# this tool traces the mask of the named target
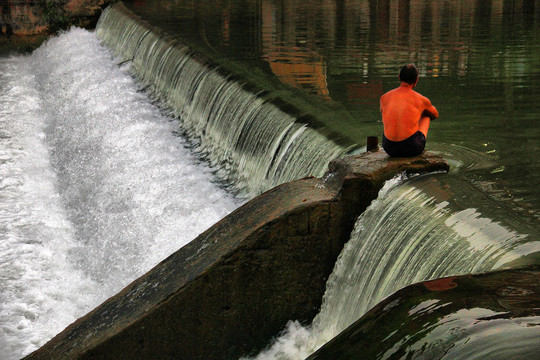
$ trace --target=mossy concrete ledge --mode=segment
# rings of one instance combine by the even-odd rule
[[[320,308],[326,281],[344,244],[348,239],[356,217],[375,199],[384,182],[401,172],[418,173],[448,170],[448,165],[443,159],[428,153],[416,158],[390,159],[381,151],[332,161],[327,174],[321,178],[307,178],[280,185],[246,203],[92,311],[78,320],[25,359],[233,359],[258,350],[283,329],[288,320],[311,321]]]

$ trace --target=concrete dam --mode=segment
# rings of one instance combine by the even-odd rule
[[[3,306],[0,310],[0,354],[7,359],[139,358],[214,359],[398,358],[405,355],[423,358],[497,358],[500,354],[527,359],[538,351],[538,245],[533,228],[468,180],[484,172],[500,174],[498,161],[464,147],[436,145],[418,158],[392,159],[381,151],[366,151],[362,144],[373,128],[359,126],[365,133],[360,139],[343,124],[351,120],[330,105],[282,86],[240,63],[231,62],[155,26],[119,2],[103,11],[95,32],[74,28],[50,39],[30,55],[1,58],[3,177],[0,193],[6,200],[1,209],[6,222],[0,243]]]

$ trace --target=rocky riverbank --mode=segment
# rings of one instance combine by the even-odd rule
[[[113,0],[24,0],[20,1],[4,0],[0,2],[0,56],[13,51],[22,52],[30,51],[37,47],[50,35],[74,26],[82,27],[87,29],[94,28],[102,11]]]

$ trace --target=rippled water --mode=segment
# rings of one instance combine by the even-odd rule
[[[126,69],[117,65],[106,48],[102,47],[93,33],[79,29],[74,29],[45,44],[31,55],[0,58],[0,224],[0,359],[17,359],[40,346],[72,322],[115,293],[238,206],[238,201],[214,183],[213,170],[193,155],[182,139],[173,135],[178,125],[163,115],[138,88]]]

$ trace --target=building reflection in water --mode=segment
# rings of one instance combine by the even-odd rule
[[[326,65],[324,61],[324,57],[315,50],[318,36],[316,24],[318,19],[328,19],[321,10],[313,7],[305,2],[297,1],[281,2],[278,7],[278,1],[262,0],[261,5],[261,43],[262,59],[268,62],[273,73],[284,83],[294,87],[303,89],[309,93],[316,94],[325,99],[330,99],[326,77]],[[332,30],[325,35],[330,38]],[[293,18],[289,17],[290,14],[297,14]],[[332,4],[327,4],[328,8],[332,9]],[[324,27],[330,31],[333,27]],[[329,1],[325,3],[334,3]]]
[[[382,92],[380,81],[374,80],[386,76],[393,76],[397,73],[396,64],[414,62],[419,66],[422,76],[432,77],[445,76],[466,76],[470,67],[471,44],[478,40],[511,36],[505,33],[505,24],[524,18],[533,23],[538,21],[538,14],[533,11],[539,6],[538,1],[480,0],[325,0],[316,2],[272,0],[262,0],[253,4],[260,7],[260,46],[262,59],[269,63],[272,71],[282,82],[328,99],[335,92],[345,93],[338,97],[354,105],[380,96]],[[495,69],[499,64],[487,64]]]
[[[458,78],[467,76],[472,66],[481,66],[497,75],[508,76],[523,67],[531,67],[530,57],[525,59],[518,54],[512,54],[510,63],[505,55],[508,51],[500,46],[501,40],[532,37],[531,42],[538,41],[534,34],[540,18],[540,0],[321,0],[317,1],[291,0],[225,0],[218,3],[211,0],[190,1],[186,0],[137,0],[132,6],[146,9],[144,14],[154,13],[158,25],[174,22],[173,17],[181,19],[174,24],[180,36],[201,41],[217,51],[253,62],[262,61],[266,68],[284,83],[327,99],[332,99],[355,105],[367,101],[372,102],[382,94],[381,77],[395,77],[401,63],[413,62],[417,64],[423,77],[453,76]]]

